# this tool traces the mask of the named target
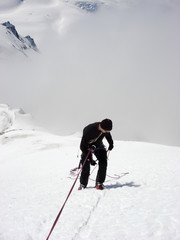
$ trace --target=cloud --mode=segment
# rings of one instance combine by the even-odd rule
[[[3,1],[5,0],[0,0],[0,11],[5,10],[9,10],[9,9],[17,6],[23,1],[19,0],[7,0]]]

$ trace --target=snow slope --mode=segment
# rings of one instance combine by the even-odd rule
[[[115,147],[109,156],[108,176],[125,172],[130,173],[118,180],[114,180],[107,176],[106,189],[102,191],[94,189],[94,181],[90,180],[87,190],[77,191],[78,185],[77,183],[53,232],[50,239],[77,240],[130,240],[180,240],[180,205],[179,201],[180,193],[180,148],[146,143],[115,141]],[[0,135],[0,217],[0,240],[41,240],[46,238],[55,219],[73,183],[72,179],[68,178],[70,170],[78,165],[79,159],[76,158],[80,142],[80,138],[75,135],[64,137],[54,135],[35,129],[20,112],[18,118],[16,112],[5,105],[0,105],[0,130],[13,129],[17,126],[22,130],[8,132]],[[95,179],[96,170],[91,174],[91,179]]]

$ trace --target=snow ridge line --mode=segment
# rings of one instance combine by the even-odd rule
[[[99,195],[96,203],[91,210],[90,209],[89,216],[87,218],[78,229],[78,230],[77,232],[71,240],[75,240],[81,232],[83,229],[83,228],[87,226],[90,220],[93,216],[93,215],[97,208],[99,204],[103,197],[104,199],[106,192],[104,189],[103,191],[103,195],[101,190],[99,190],[101,195]]]
[[[12,130],[8,130],[6,131],[0,132],[0,136],[1,135],[14,131],[22,131],[24,129],[10,129]]]

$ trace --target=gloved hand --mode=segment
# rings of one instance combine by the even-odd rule
[[[92,158],[90,161],[90,163],[93,167],[94,166],[97,164],[96,161],[95,162]]]
[[[114,147],[113,144],[111,146],[110,144],[108,149],[110,152],[113,148]]]
[[[97,148],[95,147],[97,146],[93,145],[89,148],[93,151]]]

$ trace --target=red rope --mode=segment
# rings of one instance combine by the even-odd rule
[[[77,175],[77,176],[71,188],[65,201],[63,205],[62,206],[62,207],[57,216],[49,233],[48,237],[45,239],[48,240],[56,224],[57,223],[60,216],[62,212],[69,197],[72,192],[73,189],[82,170],[86,162],[91,151],[90,149],[89,151],[79,172]]]

